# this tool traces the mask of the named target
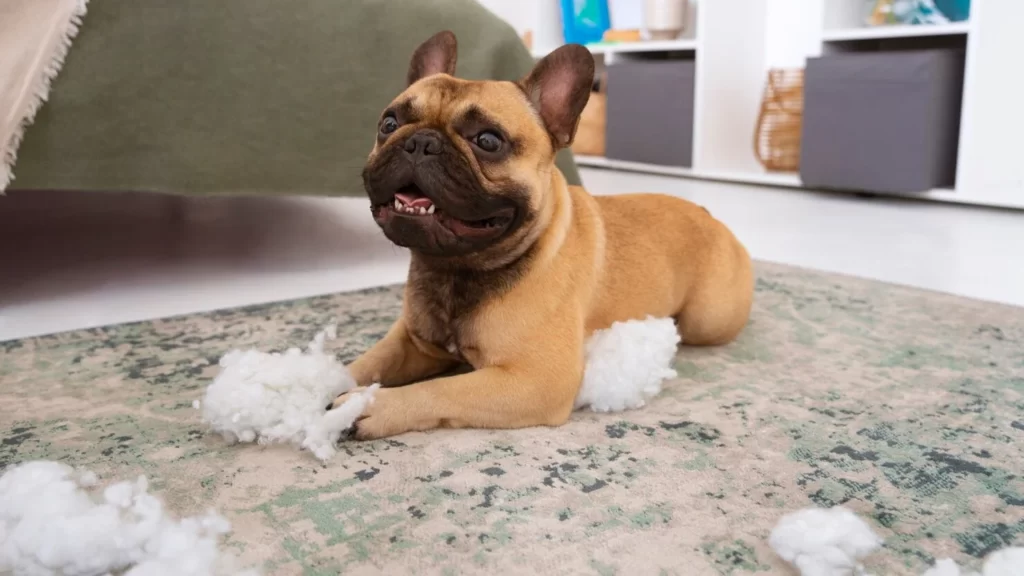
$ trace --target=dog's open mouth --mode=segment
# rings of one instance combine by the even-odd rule
[[[418,189],[412,186],[407,186],[395,194],[393,208],[398,212],[411,215],[431,215],[436,214],[436,207],[430,199],[420,194]]]
[[[471,220],[455,218],[440,209],[416,185],[409,185],[397,190],[391,203],[374,206],[374,216],[379,220],[389,212],[402,217],[423,218],[431,218],[457,236],[482,237],[495,235],[503,231],[514,220],[515,210],[511,208],[506,208],[486,218]]]

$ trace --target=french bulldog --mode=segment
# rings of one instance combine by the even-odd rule
[[[373,218],[391,242],[412,252],[401,315],[384,337],[348,367],[359,386],[381,383],[373,402],[354,426],[353,435],[362,440],[438,428],[512,428],[563,425],[571,415],[584,371],[584,342],[590,334],[618,322],[649,317],[674,317],[685,346],[720,345],[732,341],[747,323],[754,289],[750,256],[733,234],[702,207],[675,197],[652,194],[593,197],[580,187],[569,186],[554,162],[557,151],[570,145],[591,90],[596,65],[590,52],[580,45],[565,45],[546,56],[519,82],[456,79],[457,41],[452,32],[440,32],[415,49],[407,74],[407,89],[384,110],[363,176]]]

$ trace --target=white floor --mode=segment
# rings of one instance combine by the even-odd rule
[[[364,199],[193,199],[145,194],[15,193],[0,198],[0,341],[61,331],[341,291],[402,281],[408,256],[388,243],[374,226]],[[584,181],[594,194],[648,191],[674,194],[698,202],[734,229],[755,258],[833,271],[1024,306],[1024,213],[744,186],[587,169]]]

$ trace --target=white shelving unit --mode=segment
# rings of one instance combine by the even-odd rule
[[[889,42],[960,42],[967,51],[956,188],[929,191],[912,196],[937,201],[1024,209],[1024,164],[1020,139],[1024,132],[1024,77],[1012,71],[1018,69],[1016,59],[1024,50],[1024,35],[1019,28],[1024,19],[1024,2],[1001,0],[972,0],[971,22],[936,25],[871,27],[863,26],[865,1],[859,0],[690,0],[692,12],[687,38],[666,42],[596,45],[590,49],[606,63],[622,58],[644,57],[657,52],[691,52],[696,64],[693,168],[656,165],[589,157],[576,158],[581,166],[786,187],[803,187],[797,174],[766,173],[754,156],[753,139],[767,70],[777,67],[802,67],[806,58],[834,51],[855,50]],[[546,4],[556,0],[529,0],[525,3],[503,3],[518,14],[525,4]]]
[[[588,45],[587,48],[595,55],[604,56],[618,54],[633,54],[667,52],[683,52],[696,51],[698,47],[697,39],[676,39],[678,40],[658,41],[626,42]],[[533,54],[535,58],[540,58],[546,55],[551,51],[541,51],[535,50]]]
[[[655,52],[688,51],[694,51],[698,49],[698,41],[694,38],[684,38],[674,40],[658,41],[628,42],[610,45],[598,45],[592,48],[592,52],[599,53],[632,53]]]
[[[826,42],[836,42],[924,37],[966,35],[969,31],[969,23],[964,22],[939,25],[900,25],[873,27],[861,27],[830,29],[824,31],[822,39]]]
[[[690,168],[633,162],[613,159],[597,156],[576,155],[575,159],[578,165],[586,167],[612,169],[633,172],[656,174],[671,176],[698,178],[711,180],[796,188],[801,188],[802,184],[797,174],[793,173],[724,172],[700,171]]]

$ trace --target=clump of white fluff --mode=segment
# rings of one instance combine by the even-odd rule
[[[796,567],[802,576],[847,576],[864,573],[860,561],[881,547],[882,541],[865,522],[843,506],[829,509],[809,508],[783,516],[771,534],[769,543],[779,556]],[[986,560],[981,575],[974,572],[962,572],[956,562],[950,559],[941,559],[922,576],[1024,576],[1024,548],[1006,548],[990,555]]]
[[[333,355],[324,352],[324,341],[335,336],[334,326],[316,334],[305,352],[295,347],[283,353],[269,353],[253,350],[228,352],[220,360],[221,371],[207,388],[201,405],[203,420],[230,442],[291,443],[309,450],[320,460],[327,460],[337,452],[335,446],[342,432],[348,429],[371,401],[376,385],[354,396],[340,408],[330,411],[325,408],[339,395],[357,386],[348,371]]]
[[[778,523],[770,535],[769,543],[779,556],[797,567],[802,576],[846,576],[863,573],[860,560],[878,549],[882,543],[882,539],[874,533],[868,525],[851,511],[841,506],[829,509],[807,509],[786,515]]]
[[[585,367],[582,385],[575,402],[575,409],[588,407],[595,412],[609,412],[640,408],[649,400],[660,393],[663,380],[678,376],[672,365],[680,338],[673,319],[649,317],[645,320],[635,320],[615,323],[608,329],[596,331],[587,341],[585,349]]]
[[[1024,547],[1014,547],[997,551],[988,556],[983,567],[982,576],[1020,576],[1024,575]]]
[[[925,572],[923,576],[1024,576],[1024,548],[1008,548],[994,552],[986,558],[980,575],[976,572],[963,572],[953,559],[945,559],[937,561],[934,567]]]
[[[58,462],[36,461],[15,466],[0,477],[0,573],[32,576],[93,575],[121,572],[128,576],[255,576],[258,572],[237,570],[234,556],[220,551],[217,539],[230,531],[230,523],[215,513],[176,521],[166,516],[161,501],[149,493],[146,479],[142,475],[134,482],[119,482],[100,489],[96,475],[87,471],[78,471]]]

